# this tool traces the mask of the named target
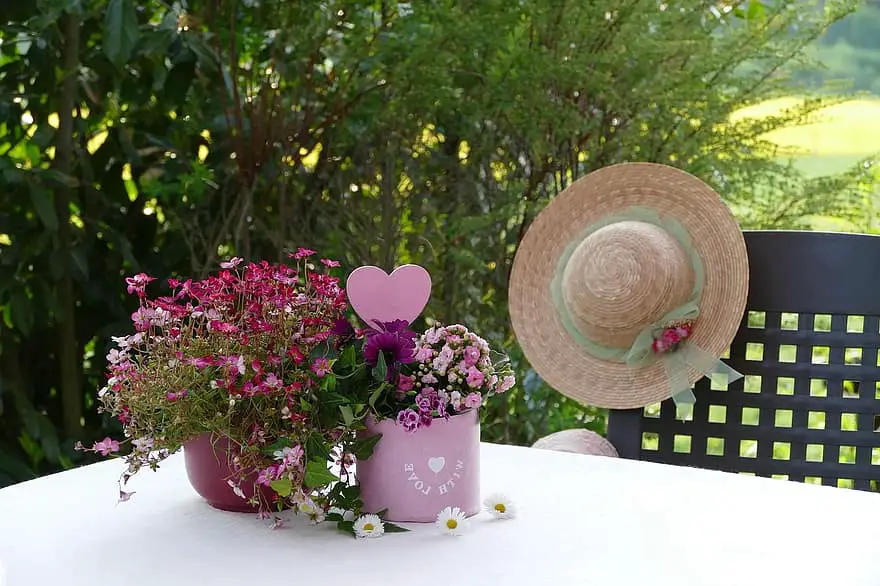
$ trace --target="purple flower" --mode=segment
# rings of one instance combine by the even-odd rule
[[[344,318],[340,318],[334,322],[334,324],[329,333],[336,338],[336,345],[337,349],[346,343],[352,340],[356,337],[356,333],[350,322]]]
[[[374,367],[378,362],[379,353],[383,351],[389,375],[396,373],[396,365],[410,363],[414,361],[416,333],[409,329],[408,323],[402,320],[396,320],[392,322],[380,324],[381,329],[368,331],[364,351],[364,357],[367,364]]]
[[[402,426],[404,430],[411,433],[416,431],[419,426],[420,418],[418,413],[411,409],[406,409],[398,413],[397,418],[397,424]]]

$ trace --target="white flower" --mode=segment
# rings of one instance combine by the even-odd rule
[[[305,497],[304,501],[298,505],[299,512],[306,514],[313,524],[319,524],[325,520],[324,511],[309,498]]]
[[[446,507],[437,515],[436,526],[443,534],[453,536],[461,535],[467,529],[468,521],[464,513],[457,507]]]
[[[124,350],[121,351],[114,348],[110,350],[106,356],[107,361],[112,364],[117,364],[126,360],[128,356],[126,351]]]
[[[484,499],[483,504],[487,511],[497,519],[513,519],[516,515],[516,508],[514,504],[506,495],[499,493],[495,493]]]
[[[382,536],[384,533],[384,525],[378,515],[372,514],[367,514],[360,517],[355,521],[353,527],[356,537],[361,538],[373,538]]]

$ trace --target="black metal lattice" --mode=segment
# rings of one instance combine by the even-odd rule
[[[880,367],[877,348],[880,341],[880,236],[797,232],[745,232],[750,261],[750,290],[746,314],[725,361],[745,376],[729,385],[703,378],[695,387],[697,402],[688,422],[675,419],[675,405],[670,401],[640,409],[611,412],[608,437],[623,457],[875,491],[880,479]]]

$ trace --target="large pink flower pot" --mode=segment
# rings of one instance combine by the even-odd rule
[[[382,434],[370,458],[357,461],[356,473],[365,512],[378,512],[387,509],[386,519],[393,522],[433,522],[441,510],[448,506],[460,508],[468,517],[480,511],[480,471],[479,467],[480,435],[478,411],[472,410],[447,419],[434,419],[430,427],[419,429],[413,433],[407,432],[393,420],[367,421],[367,435]]]
[[[231,475],[229,464],[229,450],[230,444],[228,438],[213,436],[207,433],[184,445],[185,464],[189,480],[196,492],[215,508],[227,511],[240,512],[257,512],[258,508],[246,502],[254,495],[256,475],[252,475],[240,484],[246,499],[236,495],[227,482]],[[271,503],[275,492],[259,486],[261,499],[266,503]]]

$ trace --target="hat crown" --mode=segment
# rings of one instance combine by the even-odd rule
[[[688,254],[677,239],[661,227],[648,222],[627,220],[613,223],[598,229],[586,237],[573,251],[563,270],[561,281],[562,300],[571,317],[572,325],[584,336],[593,342],[613,348],[628,348],[643,329],[661,318],[665,314],[684,303],[692,295],[695,279],[694,269]]]

